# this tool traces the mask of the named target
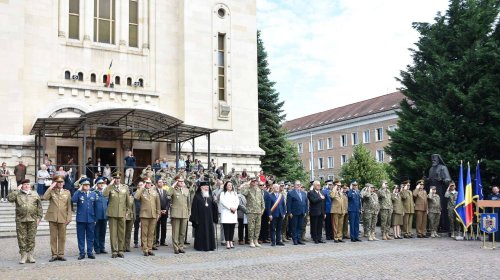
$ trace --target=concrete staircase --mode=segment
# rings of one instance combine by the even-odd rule
[[[15,208],[15,204],[8,202],[0,202],[0,238],[16,237]],[[37,236],[49,236],[49,223],[42,218],[37,230]],[[67,227],[67,234],[76,234],[76,229],[75,214],[73,214],[73,218],[71,223]],[[44,216],[49,206],[49,201],[42,201],[43,212]]]

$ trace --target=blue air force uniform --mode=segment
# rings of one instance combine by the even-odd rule
[[[360,220],[361,202],[361,196],[359,190],[349,189],[347,193],[348,199],[348,215],[349,221],[350,237],[351,241],[359,241],[359,224]]]
[[[79,251],[80,256],[82,259],[85,255],[85,241],[87,246],[87,256],[89,257],[93,256],[94,233],[96,218],[96,203],[97,197],[96,193],[89,190],[85,192],[77,190],[72,197],[72,201],[77,204],[77,212],[76,216],[77,228],[77,235]]]
[[[93,191],[96,195],[96,221],[94,239],[94,250],[97,254],[106,253],[105,248],[105,240],[107,224],[108,217],[107,216],[108,198],[103,195],[103,191],[97,188]],[[104,182],[100,177],[96,182],[96,184],[100,184]]]

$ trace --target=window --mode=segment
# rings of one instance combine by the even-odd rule
[[[352,140],[352,145],[356,145],[359,144],[358,135],[358,133],[356,132],[354,133],[352,133],[352,138],[351,136]]]
[[[225,40],[225,34],[218,33],[218,54],[217,58],[218,62],[218,79],[219,99],[220,101],[224,101],[226,100],[225,89]]]
[[[115,76],[115,85],[120,85],[120,77],[119,76]]]
[[[127,86],[132,86],[132,79],[133,78],[129,77],[127,79]]]
[[[107,81],[107,76],[105,73],[102,77],[102,81],[105,85]]]
[[[333,147],[333,138],[329,137],[328,139],[327,137],[327,149],[332,149]]]
[[[71,79],[71,75],[70,71],[65,71],[65,73],[64,77],[66,80],[70,80]]]
[[[93,83],[97,82],[96,81],[96,74],[94,73],[92,73],[90,77],[90,81]]]
[[[79,72],[78,75],[78,79],[79,81],[83,81],[84,77],[84,74],[81,72]]]
[[[347,155],[341,155],[341,166],[346,163],[348,158],[347,159]]]
[[[297,146],[299,155],[301,153],[303,153],[303,144],[302,143],[298,143]]]
[[[397,125],[391,125],[389,126],[388,127],[388,131],[391,132],[395,131],[398,127]],[[390,140],[391,138],[389,135],[388,139]]]
[[[328,175],[327,178],[327,180],[333,180],[334,179],[334,175]]]
[[[322,139],[318,140],[318,150],[324,150],[324,141],[325,140]]]
[[[370,130],[365,130],[363,133],[363,143],[370,143]]]
[[[328,157],[327,167],[329,168],[333,168],[334,166],[334,159],[331,155],[330,157]]]
[[[115,0],[94,0],[94,41],[102,43],[113,44],[115,43]]]
[[[376,158],[377,162],[384,162],[384,150],[377,150],[376,153]]]
[[[383,141],[383,129],[381,128],[377,128],[376,131],[376,141]]]
[[[347,135],[341,135],[340,138],[340,146],[343,147],[347,146]]]
[[[324,164],[323,166],[324,161],[323,163],[323,158],[318,158],[318,169],[324,169]]]
[[[142,78],[140,78],[138,79],[139,85],[139,87],[144,87],[144,82]]]
[[[71,39],[79,39],[79,9],[80,1],[78,0],[69,0],[69,29],[68,37]]]
[[[130,0],[129,3],[129,46],[132,47],[138,47],[138,0]]]

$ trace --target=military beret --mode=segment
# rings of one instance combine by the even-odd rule
[[[57,175],[53,177],[53,181],[58,182],[64,182],[64,177],[60,175]]]
[[[21,184],[29,184],[30,182],[30,180],[28,179],[23,179],[21,182]]]
[[[90,180],[87,178],[82,178],[79,182],[80,185],[90,185]]]

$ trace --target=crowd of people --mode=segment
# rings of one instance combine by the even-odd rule
[[[363,237],[368,241],[398,239],[407,238],[436,238],[441,236],[437,232],[441,210],[441,198],[432,185],[426,192],[423,180],[417,181],[414,190],[410,189],[410,180],[390,188],[385,180],[377,187],[369,182],[360,189],[356,180],[344,185],[338,180],[327,180],[322,187],[320,181],[313,181],[306,186],[299,181],[289,182],[277,182],[273,176],[268,176],[262,171],[251,176],[244,170],[240,173],[233,169],[226,175],[222,169],[210,164],[208,169],[193,168],[191,164],[181,166],[177,173],[175,167],[161,166],[156,171],[157,162],[142,170],[138,184],[131,181],[135,169],[133,160],[125,158],[125,178],[120,171],[112,173],[109,178],[100,173],[95,176],[82,176],[72,184],[72,191],[65,188],[67,175],[55,173],[52,177],[43,173],[37,177],[43,179],[43,194],[39,195],[41,182],[37,178],[36,192],[27,179],[22,180],[17,188],[8,195],[8,200],[16,204],[16,224],[21,263],[35,263],[34,252],[36,229],[43,215],[41,200],[50,201],[45,218],[49,223],[52,261],[65,261],[66,225],[71,222],[74,208],[76,212],[77,235],[79,252],[78,259],[95,258],[95,254],[107,254],[105,240],[108,223],[112,258],[125,258],[125,253],[141,246],[144,256],[151,256],[162,246],[169,246],[166,238],[167,222],[170,218],[172,239],[171,244],[174,254],[183,254],[189,242],[188,231],[189,221],[192,227],[193,248],[200,251],[214,251],[220,243],[228,249],[235,248],[235,238],[239,246],[260,247],[267,242],[272,246],[284,246],[288,242],[294,245],[306,245],[306,227],[309,223],[311,241],[316,244],[328,242],[343,243],[347,238],[352,242],[361,242]],[[450,236],[454,237],[459,234],[460,228],[456,221],[454,209],[457,197],[456,185],[451,181],[445,194],[449,214]],[[499,189],[495,185],[490,199],[500,199]],[[380,236],[374,229],[380,220]],[[416,233],[412,228],[414,215],[416,219]],[[358,232],[362,223],[363,233]],[[51,180],[47,187],[46,180]]]

